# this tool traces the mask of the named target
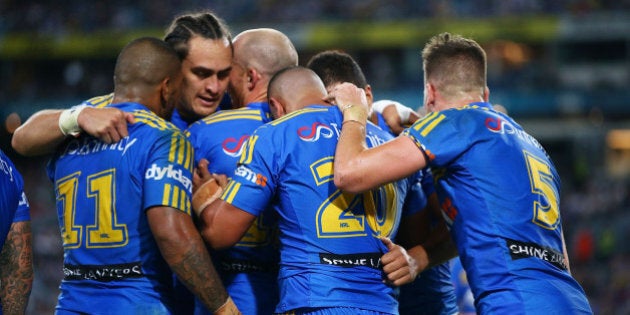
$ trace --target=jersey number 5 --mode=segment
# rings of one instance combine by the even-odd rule
[[[557,193],[552,184],[553,179],[550,166],[540,159],[528,152],[524,150],[525,159],[528,169],[532,193],[539,197],[533,203],[533,217],[532,222],[546,229],[553,230],[559,225],[559,210]]]

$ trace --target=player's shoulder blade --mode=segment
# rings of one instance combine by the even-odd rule
[[[182,132],[175,125],[168,121],[158,116],[154,113],[150,111],[146,110],[134,110],[133,113],[135,120],[135,124],[148,127],[159,131],[176,132]]]

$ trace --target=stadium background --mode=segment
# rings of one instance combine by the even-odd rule
[[[11,131],[38,109],[67,107],[92,96],[109,93],[112,89],[112,74],[116,55],[125,43],[138,36],[150,35],[160,37],[175,14],[196,9],[210,9],[226,20],[234,34],[251,27],[273,27],[286,33],[297,46],[302,66],[314,53],[326,49],[342,49],[355,56],[365,71],[377,99],[390,98],[417,109],[422,103],[422,76],[420,52],[427,39],[438,32],[447,31],[474,38],[487,50],[489,63],[488,80],[491,102],[504,106],[523,127],[541,141],[556,163],[562,178],[561,208],[573,273],[584,288],[596,314],[630,314],[630,306],[630,198],[630,0],[481,0],[477,1],[455,0],[317,0],[285,1],[275,0],[211,1],[191,0],[147,1],[28,1],[1,0],[0,8],[0,148],[8,153],[24,176],[31,205],[34,236],[35,278],[28,314],[52,314],[61,277],[62,252],[54,205],[53,187],[44,172],[45,158],[23,158],[10,148]]]

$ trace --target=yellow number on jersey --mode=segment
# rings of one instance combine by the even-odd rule
[[[318,237],[324,238],[365,236],[368,232],[367,225],[375,236],[389,236],[394,228],[398,219],[397,191],[394,183],[389,183],[374,190],[366,192],[359,196],[335,190],[318,208],[316,216],[316,222]],[[310,166],[315,183],[319,186],[332,180],[333,176],[332,156],[315,162]],[[355,211],[362,201],[364,211]]]
[[[94,216],[94,224],[86,226],[86,248],[105,248],[126,246],[128,239],[127,225],[118,223],[115,205],[115,170],[111,169],[87,177],[88,188],[86,194],[88,198],[94,199],[95,206],[93,210]],[[81,247],[84,227],[75,223],[77,209],[76,205],[78,184],[81,172],[76,172],[57,181],[56,186],[58,194],[57,198],[62,204],[62,239],[64,248],[76,248]],[[90,211],[88,208],[82,211]]]
[[[543,161],[526,151],[524,151],[525,158],[528,169],[532,193],[541,196],[538,200],[534,201],[533,208],[533,217],[532,222],[546,229],[554,230],[558,225],[560,220],[557,191],[552,186],[553,180],[550,167]]]

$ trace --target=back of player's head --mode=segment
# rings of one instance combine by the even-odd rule
[[[338,83],[348,82],[352,83],[358,87],[365,88],[368,84],[363,72],[357,62],[348,54],[344,52],[333,50],[329,50],[318,53],[309,60],[307,67],[313,70],[322,80],[327,88]]]
[[[231,35],[229,30],[224,21],[209,11],[205,11],[192,14],[184,14],[176,17],[168,28],[164,40],[174,48],[183,60],[188,54],[189,48],[188,43],[190,39],[196,36],[203,38],[215,40],[225,39],[229,41],[231,46]]]
[[[298,53],[290,39],[283,33],[274,29],[268,28],[260,28],[243,31],[234,38],[235,51],[233,59],[247,67],[253,67],[266,74],[271,75],[285,68],[298,65]]]
[[[268,99],[275,98],[281,100],[291,108],[296,109],[311,104],[321,103],[327,93],[323,83],[316,73],[309,69],[301,66],[293,66],[279,71],[271,78],[268,87]]]
[[[480,88],[484,89],[486,86],[486,80],[487,64],[485,51],[478,43],[471,39],[445,32],[432,37],[423,49],[422,53],[425,82],[432,82],[437,88],[443,92],[453,94],[460,92],[470,92],[475,91]]]
[[[135,88],[152,87],[161,83],[165,78],[174,76],[179,74],[181,63],[177,54],[173,48],[160,39],[151,37],[141,37],[130,42],[123,48],[118,56],[114,72],[115,90]]]

